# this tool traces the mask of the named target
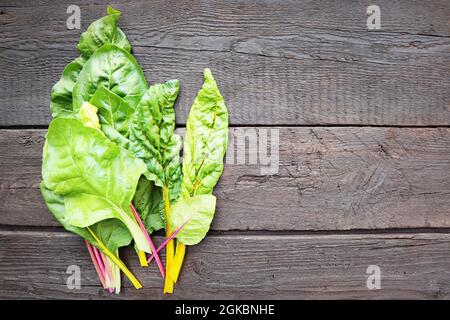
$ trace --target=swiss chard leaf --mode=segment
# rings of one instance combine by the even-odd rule
[[[59,195],[64,197],[67,224],[77,227],[84,228],[107,219],[118,219],[127,227],[140,250],[150,252],[149,244],[134,218],[130,208],[130,204],[136,189],[138,179],[146,169],[145,164],[124,149],[111,142],[98,130],[84,126],[79,120],[58,118],[52,121],[49,127],[46,143],[44,148],[42,174],[45,186]]]
[[[87,229],[73,226],[68,223],[68,219],[66,213],[64,201],[64,197],[57,194],[46,187],[42,180],[40,187],[41,193],[49,210],[60,224],[68,231],[76,234],[89,241],[93,245],[101,249],[97,242],[88,231]],[[111,252],[117,252],[118,248],[129,245],[132,239],[131,235],[123,224],[123,223],[116,219],[109,219],[97,223],[92,226],[92,229],[107,247]]]
[[[131,46],[122,30],[117,25],[121,15],[120,11],[108,6],[108,15],[95,21],[88,27],[86,31],[81,34],[79,44],[78,42],[77,48],[81,55],[87,59],[99,48],[106,44],[112,44],[117,46],[128,52],[131,52]]]
[[[100,120],[101,128],[102,132],[112,141],[124,148],[129,149],[129,130],[134,114],[134,109],[119,96],[104,87],[99,87],[89,102],[98,107],[98,116]],[[139,181],[133,202],[144,223],[147,230],[151,233],[156,230],[162,229],[165,225],[164,212],[164,207],[161,193],[162,189],[153,182],[142,177]],[[150,114],[152,110],[143,108],[150,98],[148,93],[153,91],[153,97],[158,98],[158,93],[165,93],[161,90],[155,92],[155,87],[152,87],[149,91],[141,100],[137,108],[142,114],[144,130],[159,129],[158,124],[152,123],[154,117]],[[159,130],[151,132],[159,135]],[[145,175],[150,176],[149,171]],[[147,142],[145,136],[143,141]],[[172,117],[174,123],[174,113]],[[150,156],[155,154],[153,152]]]
[[[176,203],[171,212],[169,221],[173,229],[179,228],[189,217],[189,221],[183,229],[176,237],[181,243],[188,245],[197,243],[202,240],[208,230],[214,214],[215,198],[211,194],[223,171],[223,158],[227,148],[228,140],[228,112],[223,98],[209,69],[204,70],[204,83],[191,108],[186,126],[186,130],[183,159],[182,198]]]
[[[134,111],[126,101],[119,96],[104,87],[100,86],[96,91],[89,102],[98,108],[98,115],[101,129],[110,140],[123,147],[128,149],[129,145],[128,136],[129,138],[129,125],[133,117]]]
[[[125,51],[114,45],[106,44],[94,52],[94,53],[85,64],[79,75],[76,83],[73,89],[73,107],[74,113],[78,111],[84,101],[89,101],[95,93],[97,89],[102,86],[119,96],[134,109],[137,104],[148,88],[148,86],[141,69],[132,55]]]
[[[132,110],[121,98],[103,87],[99,87],[91,100],[91,102],[101,107],[98,113],[101,124],[101,130],[109,139],[125,149],[129,148],[128,131],[128,110]],[[150,234],[154,231],[162,229],[165,225],[163,200],[160,187],[155,186],[154,182],[146,179],[144,175],[140,177],[133,199],[133,203],[147,230]],[[85,124],[89,124],[93,120],[87,120]],[[80,116],[82,110],[85,103],[80,110]]]
[[[99,87],[91,99],[91,103],[98,107],[98,114],[103,133],[112,141],[124,148],[129,148],[137,156],[145,160],[149,170],[145,174],[149,179],[153,177],[152,182],[142,177],[139,181],[136,193],[133,202],[149,232],[163,228],[165,224],[164,213],[164,207],[161,194],[162,189],[153,182],[158,180],[160,187],[166,183],[166,173],[172,174],[167,181],[172,181],[171,188],[171,199],[175,199],[175,193],[179,194],[181,182],[181,170],[179,164],[179,154],[182,141],[178,135],[174,135],[175,117],[173,106],[179,90],[179,82],[172,80],[164,84],[158,84],[151,87],[143,97],[136,108],[136,112],[119,96],[104,87]],[[132,127],[131,139],[133,144],[129,144],[130,127]],[[158,177],[153,172],[159,172],[161,179],[154,179]],[[162,167],[167,165],[167,171]]]
[[[59,81],[54,85],[51,92],[50,105],[51,112],[53,117],[64,117],[72,115],[72,91],[85,62],[84,58],[78,57],[73,61],[66,66]]]
[[[117,25],[121,12],[108,6],[108,16],[103,17],[95,21],[88,27],[87,31],[82,34],[77,47],[81,54],[81,56],[77,58],[66,66],[59,81],[53,87],[51,92],[50,107],[53,117],[67,117],[74,116],[72,112],[73,108],[72,92],[79,75],[85,63],[95,51],[105,44],[113,44],[128,52],[131,52],[131,47],[124,34]]]
[[[214,216],[216,201],[216,197],[213,195],[204,194],[206,195],[197,195],[192,197],[182,198],[173,205],[171,209],[170,222],[172,230],[176,230],[179,226],[183,225],[187,220],[188,222],[176,236],[177,240],[186,245],[194,245],[199,243],[206,235],[209,229]]]
[[[59,223],[68,231],[72,232],[79,235],[93,244],[97,243],[86,229],[73,226],[68,223],[66,213],[64,201],[64,197],[55,193],[55,192],[50,189],[46,187],[43,180],[40,185],[40,190],[48,209]]]
[[[143,159],[148,168],[147,177],[160,187],[168,187],[175,181],[180,179],[181,175],[179,160],[179,154],[181,147],[181,137],[174,133],[175,125],[175,114],[173,106],[178,95],[180,84],[178,80],[170,80],[165,83],[153,85],[144,95],[136,108],[134,117],[131,124],[130,141],[130,150],[139,158]]]
[[[182,193],[184,197],[192,196],[196,194],[211,194],[223,171],[223,158],[227,148],[228,140],[228,112],[223,98],[209,69],[205,69],[204,74],[204,83],[195,100],[191,108],[186,126],[186,132],[183,151],[183,168]]]
[[[133,119],[130,126],[130,150],[139,158],[143,159],[147,166],[148,171],[144,174],[149,180],[153,181],[155,185],[153,189],[155,193],[162,194],[163,188],[168,191],[169,202],[175,201],[179,196],[181,188],[181,170],[179,154],[181,147],[181,137],[174,133],[175,127],[175,113],[173,107],[179,92],[180,84],[178,80],[170,80],[162,84],[153,85],[144,95],[136,108]],[[164,200],[158,200],[158,207],[162,210],[160,215],[146,211],[140,211],[142,216],[152,217],[154,219],[149,220],[144,218],[146,228],[150,231],[157,230],[164,221]],[[142,184],[149,184],[143,181]]]

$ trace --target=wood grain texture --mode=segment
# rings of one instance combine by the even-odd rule
[[[235,125],[317,125],[321,124],[394,125],[422,126],[433,125],[450,125],[450,43],[448,21],[450,10],[446,1],[378,1],[382,14],[382,30],[374,32],[366,31],[366,6],[371,3],[348,1],[263,1],[249,2],[237,0],[211,1],[139,1],[131,4],[119,0],[115,6],[123,11],[122,25],[134,47],[136,56],[150,84],[178,77],[182,82],[182,90],[177,107],[178,124],[184,124],[191,104],[202,82],[201,71],[205,66],[212,68],[230,110],[230,122]],[[48,108],[50,88],[58,79],[65,65],[76,56],[75,47],[80,34],[90,22],[105,14],[105,5],[102,0],[91,5],[81,0],[83,30],[66,30],[66,9],[71,1],[24,1],[19,3],[4,1],[0,7],[0,39],[0,126],[33,125],[46,125],[51,120]]]
[[[235,145],[229,147],[227,162],[224,173],[215,191],[218,207],[212,229],[221,231],[234,230],[331,230],[442,227],[450,227],[450,128],[379,128],[363,127],[297,128],[282,127],[278,128],[234,128],[229,132]],[[39,192],[42,147],[46,130],[0,130],[0,224],[11,225],[52,226],[57,224],[46,209]],[[275,145],[275,132],[279,134],[279,171],[273,175],[261,174],[263,166],[254,143],[248,143],[246,136],[258,135],[260,143],[266,136]],[[271,152],[260,147],[260,156]]]
[[[307,236],[209,236],[199,245],[188,248],[188,253],[173,296],[162,296],[163,281],[153,263],[148,269],[139,268],[137,258],[130,247],[120,254],[144,286],[140,291],[135,290],[127,280],[123,280],[123,292],[119,295],[109,295],[101,288],[87,251],[81,238],[64,232],[22,232],[0,231],[0,298],[41,299],[48,298],[69,299],[131,299],[135,298],[146,299],[193,299],[296,299],[344,299],[383,298],[450,299],[450,263],[450,234],[345,235]],[[66,270],[69,265],[78,265],[81,270],[81,290],[69,290],[66,286],[67,277]],[[381,270],[381,290],[368,290],[366,286],[368,265],[378,265]]]

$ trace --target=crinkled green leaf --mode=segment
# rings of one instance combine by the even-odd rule
[[[130,204],[135,192],[139,178],[146,170],[145,164],[126,150],[119,147],[110,141],[98,130],[84,126],[79,120],[73,119],[56,118],[51,122],[47,136],[46,144],[44,148],[42,174],[45,186],[64,198],[66,213],[67,224],[82,228],[86,227],[107,219],[119,219],[128,229],[140,250],[150,252],[150,248],[142,231],[134,218],[130,209]]]
[[[170,203],[176,201],[181,194],[182,178],[182,172],[179,155],[181,150],[182,142],[182,138],[178,135],[174,134],[168,144],[166,148],[166,152],[164,154],[164,163],[166,163],[165,172],[166,181],[168,181],[169,189],[169,197]]]
[[[127,102],[119,96],[104,87],[100,86],[96,91],[89,102],[98,108],[98,115],[101,129],[110,140],[127,149],[129,145],[128,136],[129,138],[129,125],[134,113],[134,108],[131,108]]]
[[[211,193],[223,171],[223,158],[227,148],[228,138],[228,113],[224,101],[210,70],[205,68],[204,75],[204,83],[191,108],[186,126],[186,134],[184,142],[182,191],[182,196],[171,210],[169,222],[174,229],[178,228],[188,219],[190,220],[176,237],[179,241],[187,245],[197,244],[204,238],[209,228],[214,215],[216,199]]]
[[[183,151],[183,169],[182,192],[183,196],[188,197],[197,194],[211,194],[223,171],[223,158],[227,148],[228,140],[228,112],[223,98],[209,69],[205,69],[204,74],[204,83],[195,100],[191,108],[186,126],[186,133]]]
[[[128,52],[132,51],[130,45],[124,34],[117,25],[121,12],[108,6],[108,16],[103,17],[95,21],[88,27],[87,31],[82,34],[78,46],[77,46],[82,56],[77,58],[66,66],[59,81],[54,86],[51,92],[50,107],[53,117],[72,117],[73,106],[72,92],[79,75],[85,63],[94,52],[105,44],[113,44]]]
[[[189,221],[176,236],[177,240],[186,245],[194,245],[200,242],[206,235],[209,229],[214,216],[216,201],[216,197],[213,195],[204,194],[206,195],[197,195],[192,197],[182,198],[172,206],[170,216],[170,223],[172,230],[174,230],[180,227],[187,221]]]
[[[161,187],[170,185],[169,178],[173,176],[174,172],[179,167],[179,163],[175,164],[176,160],[179,159],[179,153],[181,146],[181,139],[178,135],[174,134],[175,124],[175,114],[173,106],[178,95],[180,85],[178,80],[170,80],[165,83],[153,85],[144,95],[136,108],[135,114],[131,124],[130,141],[130,150],[138,157],[144,160],[148,168],[148,178],[156,183],[156,185]]]
[[[180,136],[174,133],[175,125],[175,113],[173,107],[179,92],[180,84],[178,80],[170,80],[162,84],[153,85],[144,95],[136,108],[130,128],[130,150],[139,158],[143,159],[146,164],[148,169],[145,175],[149,180],[154,181],[158,193],[161,193],[163,186],[169,190],[169,201],[175,201],[179,196],[181,189],[181,168],[179,155],[182,143]],[[160,223],[164,223],[163,217],[159,221],[156,215],[151,215],[156,218],[152,220],[147,220],[146,226],[150,231],[159,227]],[[144,216],[151,216],[148,212],[138,211]]]
[[[94,53],[85,64],[81,72],[73,89],[73,107],[74,113],[78,111],[84,101],[89,101],[95,93],[98,88],[102,86],[119,96],[134,109],[148,88],[148,86],[141,69],[132,55],[114,45],[106,44],[94,52]]]

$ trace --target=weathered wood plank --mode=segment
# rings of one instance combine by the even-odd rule
[[[214,35],[229,32],[252,32],[257,35],[272,35],[276,30],[278,34],[296,33],[303,29],[318,29],[356,31],[366,30],[366,8],[372,3],[367,1],[356,3],[351,0],[343,0],[338,3],[328,0],[311,1],[287,0],[256,1],[236,0],[210,0],[206,1],[172,0],[138,0],[131,3],[127,0],[99,1],[80,0],[76,2],[82,10],[82,27],[86,27],[90,22],[105,13],[105,7],[108,3],[126,13],[123,18],[136,29],[143,29],[150,33],[163,28],[172,30],[184,27],[186,31],[204,31],[192,36],[210,35],[210,31],[214,31]],[[445,0],[399,0],[394,2],[387,0],[378,0],[377,4],[381,10],[381,29],[386,32],[420,34],[435,36],[449,36],[448,17],[450,10]],[[67,19],[66,8],[73,3],[69,0],[3,0],[0,9],[28,10],[29,23],[39,31],[46,31],[42,23],[49,17],[48,25],[59,27],[59,31],[64,29],[59,25]],[[4,20],[12,23],[14,19]]]
[[[124,13],[123,26],[135,48],[135,53],[150,83],[179,77],[183,85],[177,109],[178,123],[183,125],[194,97],[201,85],[201,69],[210,66],[215,73],[230,110],[231,124],[360,124],[383,125],[450,125],[450,119],[450,69],[448,16],[450,11],[445,1],[435,0],[430,2],[416,1],[382,1],[378,3],[382,10],[382,31],[372,32],[366,31],[366,3],[356,4],[352,1],[291,2],[279,1],[246,2],[240,1],[217,1],[203,2],[179,1],[175,4],[159,1],[117,5]],[[27,1],[13,7],[1,6],[0,53],[0,126],[25,125],[45,125],[51,120],[48,108],[50,89],[59,77],[64,66],[76,56],[75,47],[81,30],[69,30],[65,29],[66,7],[71,2]],[[83,14],[83,29],[94,19],[104,14],[105,6],[81,3]]]
[[[214,230],[332,230],[425,227],[450,227],[450,128],[381,128],[329,127],[295,128],[283,127],[279,128],[232,128],[229,137],[241,137],[235,141],[233,161],[227,160],[225,171],[215,191],[218,198],[218,209],[213,225]],[[45,130],[0,130],[0,225],[15,225],[51,226],[56,224],[43,203],[38,188],[40,180],[41,156]],[[257,162],[250,161],[257,153],[257,149],[244,149],[244,133],[249,136],[253,134],[275,140],[267,130],[279,130],[279,171],[273,175],[262,175],[261,157]],[[261,147],[260,156],[267,154]],[[277,169],[275,160],[272,165]],[[237,163],[238,157],[242,164]]]
[[[188,248],[186,260],[173,296],[162,296],[163,281],[153,264],[147,269],[139,268],[135,253],[129,248],[120,254],[145,287],[136,291],[127,280],[123,281],[124,289],[120,295],[110,295],[102,290],[83,242],[80,238],[68,233],[0,231],[0,298],[40,299],[47,298],[102,299],[106,298],[123,299],[141,298],[152,299],[172,298],[177,299],[244,299],[254,298],[267,299],[370,298],[435,299],[450,298],[449,272],[450,268],[449,234],[393,234],[389,235],[263,236],[208,236],[200,245]],[[66,286],[66,270],[69,265],[78,265],[81,270],[81,290],[69,290]],[[367,276],[366,271],[369,265],[378,265],[381,270],[381,290],[368,290],[366,286]]]

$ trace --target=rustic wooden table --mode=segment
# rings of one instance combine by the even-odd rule
[[[203,243],[190,249],[174,295],[163,297],[163,283],[156,268],[141,269],[130,249],[121,253],[145,287],[137,292],[126,279],[121,296],[107,294],[102,290],[82,240],[60,228],[45,207],[39,192],[42,145],[50,118],[49,95],[64,66],[77,56],[75,46],[81,33],[89,23],[106,13],[105,1],[96,1],[0,0],[0,298],[212,298],[230,298],[450,298],[450,6],[447,0],[413,1],[376,0],[381,10],[381,30],[368,31],[366,8],[373,1],[258,1],[229,0],[223,1],[112,1],[123,13],[121,24],[150,83],[176,78],[182,81],[182,91],[176,107],[178,127],[183,128],[192,101],[202,82],[201,69],[211,67],[229,107],[231,130],[279,129],[279,170],[275,175],[262,176],[258,165],[228,163],[217,189],[218,209],[212,230]],[[67,30],[67,7],[76,2],[81,8],[82,30]],[[68,290],[66,268],[72,264],[81,266],[82,275],[81,290]],[[369,290],[366,285],[368,265],[378,265],[381,271],[381,290]]]

